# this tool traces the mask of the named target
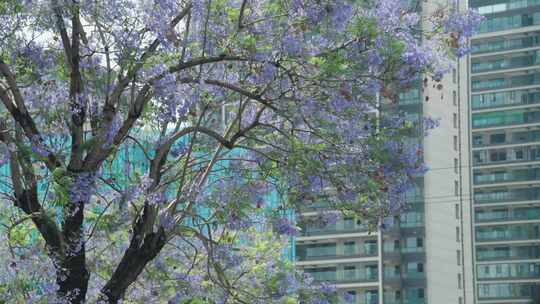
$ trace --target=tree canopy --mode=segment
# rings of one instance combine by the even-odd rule
[[[381,100],[399,104],[399,94],[423,81],[439,81],[458,57],[468,53],[467,41],[480,19],[479,14],[442,6],[431,14],[422,13],[414,2],[395,0],[11,0],[0,2],[0,122],[1,208],[0,250],[5,257],[0,268],[0,302],[13,303],[131,303],[271,303],[335,303],[335,289],[298,272],[284,254],[289,236],[298,234],[293,212],[323,202],[340,213],[358,216],[376,226],[382,218],[397,213],[406,205],[405,194],[413,185],[414,178],[427,170],[422,162],[422,146],[406,144],[402,136],[413,130],[429,130],[436,123],[428,118],[415,124],[394,112],[381,111]],[[329,223],[336,220],[336,212],[321,212],[319,221]]]

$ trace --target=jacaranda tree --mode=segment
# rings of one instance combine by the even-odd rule
[[[405,145],[401,137],[416,128],[430,129],[434,121],[408,122],[394,112],[380,111],[380,102],[399,103],[398,94],[424,80],[438,82],[457,57],[467,53],[467,42],[480,18],[475,12],[456,12],[452,6],[442,6],[432,14],[418,13],[414,3],[398,0],[5,0],[0,3],[0,143],[2,227],[1,232],[0,300],[9,303],[167,303],[329,303],[337,301],[333,288],[294,271],[284,252],[288,236],[298,233],[291,213],[321,201],[342,213],[355,215],[376,225],[380,219],[400,211],[405,204],[404,193],[412,186],[414,177],[424,172],[421,146]],[[320,222],[332,222],[335,213],[321,213]]]

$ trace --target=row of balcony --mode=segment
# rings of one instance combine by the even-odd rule
[[[372,257],[378,255],[377,241],[367,241],[363,242],[359,241],[347,241],[342,243],[305,244],[298,244],[296,247],[296,256],[298,261],[309,261],[325,259],[345,258],[364,257]]]
[[[299,223],[301,230],[301,236],[312,236],[327,235],[347,233],[369,232],[369,226],[358,221],[352,218],[346,218],[340,220],[335,223],[325,225],[318,221],[312,220],[308,220],[304,222]]]
[[[534,51],[529,54],[518,56],[509,57],[510,56],[487,60],[473,60],[471,63],[471,71],[473,74],[476,73],[489,72],[507,69],[514,69],[519,68],[528,67],[540,64],[540,52]]]
[[[471,1],[470,3],[471,7],[475,7],[481,15],[502,13],[504,12],[521,9],[534,7],[540,5],[540,0],[518,0],[516,1],[508,1],[500,3],[490,4],[485,5],[485,1],[481,2],[480,6],[476,7],[477,5],[476,1]]]
[[[538,12],[533,12],[523,13],[507,16],[494,16],[496,17],[489,16],[481,23],[479,29],[478,28],[479,33],[484,33],[507,30],[513,29],[540,24],[540,13],[537,8],[532,11],[536,10]]]
[[[531,240],[529,239],[540,239],[540,224],[523,224],[519,225],[514,225],[492,226],[483,226],[477,227],[475,233],[477,242],[502,241]]]
[[[515,110],[502,111],[483,113],[476,113],[472,115],[472,128],[475,129],[480,128],[497,127],[515,125],[535,123],[540,123],[540,110],[515,109]]]
[[[471,100],[471,106],[473,110],[478,110],[496,108],[514,106],[527,105],[531,105],[535,104],[540,103],[540,91],[537,89],[525,89],[523,90],[518,90],[499,92],[487,93],[472,95]]]
[[[321,282],[344,283],[371,282],[378,282],[378,266],[376,265],[347,264],[345,265],[326,267],[310,268],[305,268],[304,272],[308,273],[313,277],[314,281]],[[409,279],[425,279],[425,274],[424,270],[418,271],[416,269],[399,272],[396,272],[392,269],[385,269],[384,276],[384,280],[387,281]]]
[[[486,41],[487,40],[479,40],[471,42],[471,51],[473,55],[491,52],[496,52],[513,50],[526,48],[535,47],[540,45],[540,33],[537,32],[529,36],[521,37],[499,37],[495,39]]]
[[[499,171],[475,172],[474,171],[473,180],[474,185],[484,185],[500,183],[535,181],[540,180],[540,168],[522,168],[518,169],[511,170],[507,169],[502,169]]]
[[[479,261],[486,261],[507,260],[530,259],[536,259],[540,258],[540,245],[513,246],[505,245],[500,246],[492,247],[485,247],[481,246],[476,248],[476,259]]]
[[[480,300],[497,299],[530,299],[534,297],[536,301],[538,299],[539,291],[540,286],[535,284],[529,283],[493,283],[489,284],[478,284],[478,295]]]
[[[347,265],[332,266],[328,267],[309,268],[305,268],[304,272],[310,274],[316,282],[321,282],[343,283],[360,282],[377,282],[378,278],[378,265],[347,264]]]
[[[528,86],[540,84],[540,74],[536,70],[534,73],[518,74],[514,74],[502,75],[497,78],[478,79],[472,81],[472,92],[477,92],[487,90],[492,90],[510,88],[524,86]]]
[[[474,148],[485,147],[494,147],[502,145],[519,144],[525,144],[535,142],[540,142],[540,129],[526,130],[500,130],[492,132],[481,133],[477,133],[473,134],[472,143]]]
[[[486,191],[475,191],[474,196],[474,200],[475,204],[495,203],[504,202],[510,202],[527,201],[540,200],[540,188],[521,188],[509,189],[503,188],[505,189],[501,189]]]
[[[523,279],[536,277],[540,277],[540,263],[501,263],[499,264],[485,264],[477,266],[477,275],[478,279],[482,280],[503,279]]]
[[[514,208],[516,209],[508,208],[502,208],[491,210],[477,210],[475,213],[475,218],[477,222],[507,221],[522,220],[540,220],[540,207],[529,207],[525,208]]]
[[[536,161],[540,161],[540,146],[527,146],[523,147],[517,147],[513,148],[497,149],[478,151],[473,151],[473,166],[492,165],[499,164],[514,163]]]
[[[350,240],[325,243],[297,243],[296,248],[296,257],[298,261],[312,261],[342,258],[373,257],[378,255],[378,245],[376,240]],[[386,240],[383,243],[383,254],[387,257],[404,254],[420,253],[424,252],[423,238],[419,237],[409,237],[404,239]]]
[[[424,288],[415,287],[413,288],[407,288],[396,290],[390,290],[385,288],[384,293],[384,304],[426,304]],[[377,289],[360,290],[357,289],[353,290],[348,290],[340,291],[339,294],[341,299],[339,304],[378,304],[379,298]]]
[[[307,218],[298,224],[301,229],[301,236],[312,236],[331,235],[349,233],[353,233],[370,232],[370,226],[352,217],[347,217],[337,221],[336,223],[324,224],[316,218]],[[424,226],[424,216],[423,212],[409,211],[411,212],[404,212],[399,218],[389,218],[385,219],[385,230],[389,233],[402,228],[416,228]]]

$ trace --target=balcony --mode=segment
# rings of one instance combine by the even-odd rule
[[[540,103],[540,92],[536,89],[531,89],[527,90],[518,90],[501,92],[478,94],[471,96],[471,106],[473,110],[478,110],[498,108],[504,107],[528,105],[532,105]]]
[[[506,126],[527,124],[536,123],[540,123],[540,110],[531,111],[523,109],[519,109],[517,110],[513,110],[503,111],[484,113],[477,113],[472,115],[472,128],[475,129],[481,128],[500,127]]]
[[[336,223],[332,225],[322,226],[318,223],[312,222],[300,223],[301,230],[300,235],[303,236],[309,236],[332,235],[339,234],[352,233],[369,232],[369,226],[365,224],[360,224],[356,221],[352,220],[341,220]]]
[[[387,298],[389,299],[385,299],[384,302],[386,304],[426,304],[425,299],[397,299]]]
[[[540,206],[535,208],[529,208],[507,209],[502,209],[490,211],[475,211],[475,217],[477,222],[487,222],[504,221],[508,221],[531,220],[540,219]]]
[[[477,276],[479,280],[489,280],[512,279],[519,279],[536,278],[540,277],[540,264],[536,263],[517,263],[511,264],[505,263],[503,264],[498,264],[478,265],[477,270]]]
[[[532,12],[529,12],[525,14],[520,13],[508,16],[498,16],[494,17],[488,16],[481,24],[479,29],[479,33],[485,33],[515,29],[528,26],[536,25],[540,24],[540,13],[534,11],[538,11],[538,8],[531,8]]]
[[[473,179],[474,185],[485,185],[501,183],[518,182],[531,181],[535,181],[540,180],[540,168],[533,168],[529,169],[519,169],[507,171],[478,172],[475,172]]]
[[[536,161],[540,161],[540,146],[526,146],[524,147],[520,147],[501,149],[497,149],[478,151],[473,151],[473,166],[478,166],[504,164],[518,163]]]
[[[480,300],[497,299],[497,300],[510,299],[521,299],[525,300],[530,299],[536,293],[538,289],[537,285],[529,283],[492,283],[488,284],[478,284],[479,298]]]
[[[495,90],[509,88],[525,86],[530,86],[540,84],[540,73],[525,74],[502,76],[498,78],[483,79],[477,80],[472,80],[472,92],[477,92],[489,90]]]
[[[350,302],[340,302],[343,304],[378,304],[378,297],[375,295],[367,295],[367,293],[364,297],[360,298],[358,297],[354,298],[354,301]]]
[[[344,266],[335,267],[313,268],[308,268],[304,269],[304,272],[309,273],[313,277],[314,281],[320,282],[343,283],[375,282],[378,280],[377,267],[376,265],[371,267],[364,267],[360,265],[348,265]]]
[[[492,191],[476,191],[474,194],[474,204],[484,204],[504,202],[532,201],[536,200],[540,200],[540,188],[521,188],[519,189],[504,189]]]
[[[540,130],[536,128],[531,130],[527,129],[515,130],[504,130],[488,132],[477,133],[473,134],[473,140],[472,140],[474,148],[483,147],[494,147],[504,145],[509,145],[526,144],[534,142],[540,142]]]
[[[512,241],[519,240],[540,239],[540,224],[530,224],[528,225],[513,225],[501,226],[477,227],[476,232],[476,241],[479,242],[502,241]]]
[[[476,260],[481,261],[512,260],[527,259],[536,259],[540,258],[540,245],[535,246],[520,246],[516,247],[512,246],[505,246],[501,247],[489,248],[481,247],[476,249]]]
[[[540,64],[540,57],[537,57],[535,53],[531,55],[523,56],[519,57],[507,58],[499,58],[495,60],[482,60],[484,61],[474,60],[471,64],[471,70],[472,74],[477,73],[490,72],[509,69],[514,69],[518,68],[529,67]]]
[[[500,38],[495,40],[487,41],[474,41],[471,46],[472,48],[472,54],[475,55],[493,52],[507,51],[520,49],[534,47],[540,45],[540,35],[533,36],[504,39],[508,37]]]
[[[373,257],[378,255],[377,243],[364,243],[362,246],[358,245],[351,246],[331,244],[301,244],[296,246],[296,256],[298,261],[313,261],[331,259],[346,258],[369,257]]]

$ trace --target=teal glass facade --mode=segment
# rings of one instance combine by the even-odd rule
[[[399,216],[386,219],[382,237],[379,231],[369,231],[369,227],[362,220],[352,217],[345,217],[333,224],[324,226],[311,219],[329,207],[322,202],[310,205],[302,211],[302,219],[299,223],[300,233],[296,239],[295,256],[298,267],[311,274],[316,281],[326,281],[336,285],[341,295],[347,294],[354,300],[353,304],[379,304],[381,290],[383,294],[384,303],[393,304],[427,304],[425,227],[423,178],[418,178],[416,188],[407,193],[412,205]],[[421,128],[421,119],[423,115],[423,98],[420,89],[416,88],[400,95],[399,109],[384,109],[388,111],[397,110],[412,120]],[[408,141],[412,142],[421,141],[420,132],[409,135]]]
[[[485,16],[480,32],[471,42],[472,52],[470,59],[470,96],[469,100],[471,115],[471,168],[472,176],[474,276],[476,303],[540,303],[540,192],[540,4],[540,0],[471,0],[468,4]]]

